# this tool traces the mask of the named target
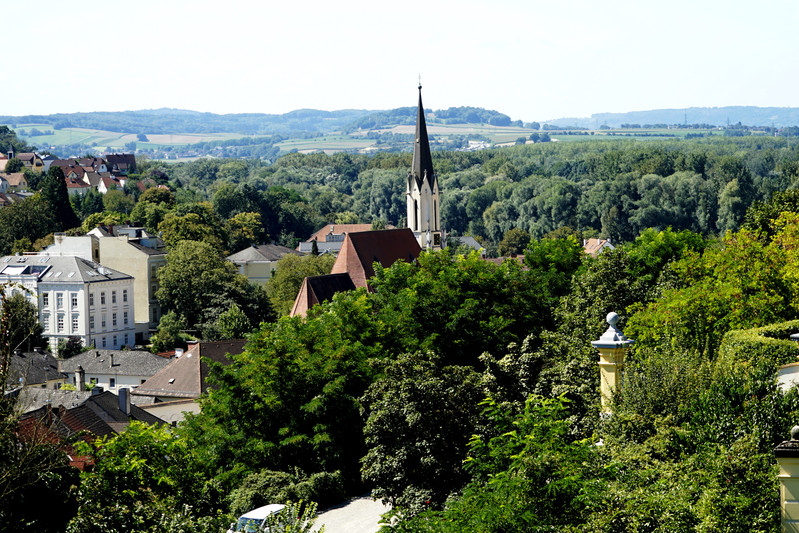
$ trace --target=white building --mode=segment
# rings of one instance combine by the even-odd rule
[[[89,384],[102,387],[104,390],[119,394],[119,389],[124,388],[134,389],[172,362],[171,359],[159,356],[146,351],[132,350],[90,350],[58,362],[58,369],[67,375],[66,380],[80,390]]]
[[[19,284],[27,290],[27,297],[36,303],[39,310],[39,319],[52,348],[56,350],[59,340],[78,337],[84,346],[94,345],[98,348],[119,349],[123,346],[133,346],[135,337],[133,284],[133,277],[79,257],[25,255],[20,256],[7,256],[0,259],[0,283],[8,282]],[[12,289],[11,294],[19,289]]]

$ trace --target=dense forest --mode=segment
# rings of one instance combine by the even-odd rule
[[[266,503],[305,500],[326,506],[367,490],[393,505],[391,532],[469,532],[593,531],[602,532],[779,531],[779,497],[773,448],[799,420],[799,394],[776,387],[776,367],[796,360],[799,350],[787,337],[799,327],[799,192],[799,149],[786,138],[722,137],[710,139],[535,144],[475,152],[434,152],[434,163],[442,188],[442,224],[454,235],[474,234],[491,254],[524,252],[524,258],[495,264],[455,246],[377,271],[369,291],[343,293],[301,318],[289,318],[277,283],[262,294],[245,285],[221,258],[255,242],[295,243],[328,221],[403,225],[405,181],[411,155],[290,154],[274,162],[205,159],[176,165],[142,160],[134,180],[150,178],[174,190],[128,188],[66,201],[52,176],[42,177],[41,191],[18,206],[0,208],[0,244],[7,251],[42,247],[53,230],[84,231],[97,223],[135,220],[160,233],[170,250],[158,296],[167,311],[156,339],[173,344],[188,330],[204,338],[228,338],[247,333],[247,348],[227,366],[213,365],[210,379],[216,387],[201,400],[202,412],[173,429],[136,426],[116,437],[82,447],[97,459],[95,470],[79,475],[60,466],[58,447],[49,442],[13,444],[13,400],[4,399],[0,430],[0,528],[18,531],[221,531],[235,514]],[[608,312],[618,312],[622,331],[636,341],[609,416],[600,416],[598,355],[590,343],[602,334]],[[279,265],[276,274],[329,269],[329,258],[311,256]],[[592,258],[582,253],[582,236],[610,237],[617,247]],[[39,503],[44,494],[60,512],[42,517]],[[186,271],[205,272],[202,283],[185,286]],[[13,325],[15,316],[2,313],[2,329]],[[31,225],[49,209],[49,225]]]

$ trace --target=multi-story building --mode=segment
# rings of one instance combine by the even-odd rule
[[[140,344],[149,339],[150,333],[156,329],[161,315],[161,307],[155,295],[158,288],[157,270],[166,264],[166,252],[160,239],[149,235],[141,228],[126,226],[121,226],[108,229],[96,228],[84,236],[67,236],[63,234],[55,234],[55,243],[39,253],[56,256],[71,255],[98,262],[107,267],[132,276],[134,285],[133,295],[136,312],[134,319],[136,331],[135,343]]]
[[[93,345],[98,348],[119,349],[124,346],[132,346],[135,341],[134,296],[134,277],[79,257],[24,255],[20,256],[7,256],[0,259],[0,283],[6,282],[15,283],[24,288],[27,296],[37,305],[44,336],[49,337],[51,348],[55,349],[61,340],[76,336],[85,347]],[[12,289],[11,293],[22,289]]]
[[[167,253],[162,249],[157,249],[142,244],[147,239],[133,238],[126,234],[115,236],[104,237],[99,239],[100,253],[102,264],[133,276],[135,305],[136,311],[135,319],[137,344],[148,340],[150,335],[157,328],[161,315],[161,307],[156,297],[156,292],[159,287],[157,271],[166,264]]]

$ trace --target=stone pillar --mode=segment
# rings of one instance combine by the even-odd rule
[[[799,533],[799,426],[794,426],[791,431],[791,440],[783,442],[776,447],[774,452],[779,466],[779,471],[778,475],[780,487],[781,521],[783,533]]]
[[[623,373],[626,349],[635,342],[626,338],[616,326],[619,320],[618,314],[612,312],[607,315],[608,328],[598,340],[591,342],[592,346],[598,349],[599,353],[601,409],[602,413],[607,414],[611,412],[611,400],[614,392],[620,387]]]

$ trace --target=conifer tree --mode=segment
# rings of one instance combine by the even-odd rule
[[[62,169],[57,166],[51,166],[42,181],[41,193],[42,197],[54,215],[55,221],[52,231],[62,231],[79,226],[80,222],[73,210],[69,200],[65,178]]]

